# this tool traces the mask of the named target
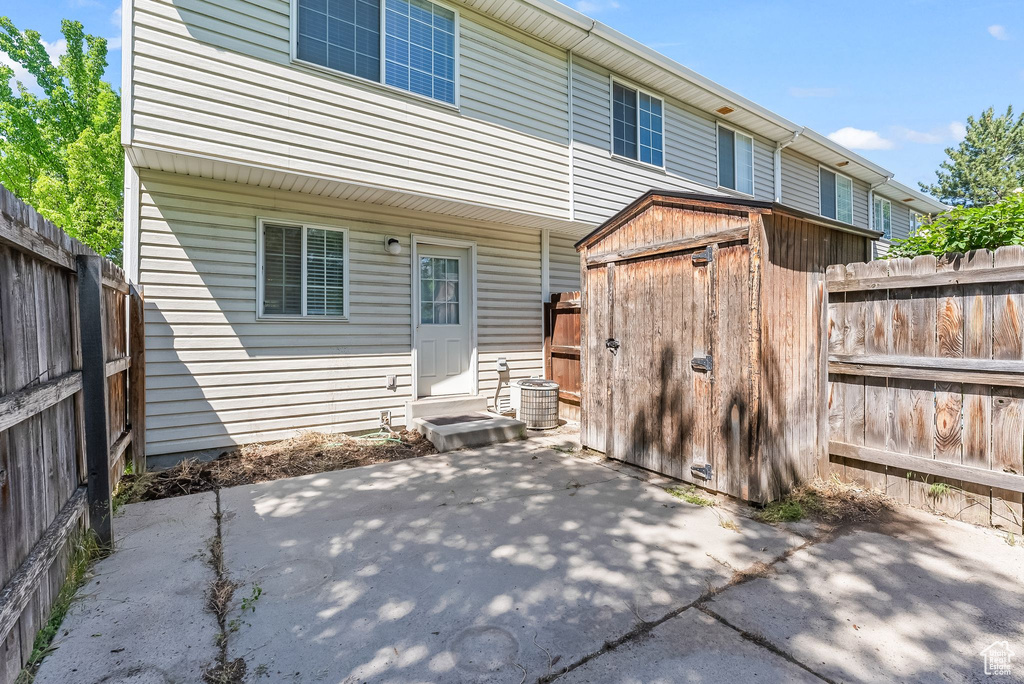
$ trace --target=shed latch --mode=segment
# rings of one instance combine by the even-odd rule
[[[710,244],[706,249],[692,254],[692,262],[696,265],[704,265],[710,263],[713,258],[713,249]]]
[[[701,465],[691,465],[691,473],[696,476],[708,481],[712,480],[712,467],[710,463],[708,463]]]
[[[620,347],[620,342],[612,338],[608,338],[606,341],[606,348],[611,351],[612,355],[616,355]]]
[[[708,355],[704,357],[696,357],[691,360],[691,365],[692,369],[699,372],[710,373],[713,369],[713,363],[711,355]]]

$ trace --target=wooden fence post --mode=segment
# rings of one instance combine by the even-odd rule
[[[111,503],[108,424],[107,409],[107,382],[105,357],[102,276],[102,258],[94,255],[79,255],[77,259],[79,316],[82,362],[82,386],[84,413],[87,491],[91,528],[97,536],[101,548],[112,550]]]
[[[133,470],[136,474],[146,472],[145,423],[145,346],[144,295],[135,285],[131,285],[128,304],[129,309],[128,336],[129,352],[131,360],[128,379],[129,391],[128,399],[130,428],[132,432],[132,456]]]

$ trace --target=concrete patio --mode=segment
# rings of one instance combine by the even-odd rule
[[[127,507],[116,521],[119,551],[96,566],[95,576],[82,591],[36,680],[41,684],[57,682],[201,682],[204,668],[223,660],[245,659],[245,681],[328,682],[613,682],[618,683],[876,681],[935,682],[1024,681],[1024,662],[998,678],[986,677],[981,650],[999,641],[1024,660],[1024,551],[998,534],[908,511],[883,523],[830,536],[813,525],[774,527],[755,522],[739,506],[697,507],[666,494],[667,482],[622,465],[579,458],[531,441],[268,483]],[[205,607],[205,591],[217,576],[207,560],[219,526],[227,573],[238,586],[226,625],[226,649],[218,648],[219,623]],[[244,613],[241,602],[256,586],[263,593]]]

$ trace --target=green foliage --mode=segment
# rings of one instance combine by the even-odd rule
[[[88,572],[93,563],[101,557],[101,550],[94,535],[90,532],[84,532],[69,542],[71,551],[68,563],[67,576],[52,606],[48,621],[39,631],[35,638],[32,651],[25,667],[16,679],[16,684],[31,684],[44,658],[52,652],[52,643],[58,632],[77,592],[86,582]]]
[[[1024,113],[1015,119],[1011,105],[1004,115],[996,116],[992,107],[987,110],[977,119],[968,116],[965,138],[956,148],[946,148],[948,160],[943,162],[937,174],[937,184],[931,185],[921,184],[921,188],[946,203],[957,206],[982,206],[1002,201],[1024,185]]]
[[[693,505],[704,507],[714,507],[716,502],[701,495],[696,487],[690,486],[685,488],[681,487],[668,488],[665,491],[671,495]]]
[[[767,523],[796,522],[802,520],[806,514],[802,505],[799,501],[788,499],[768,503],[764,509],[757,514],[757,518],[762,521]]]
[[[1015,192],[1007,199],[993,205],[973,207],[957,207],[922,226],[912,235],[904,240],[895,240],[885,257],[911,257],[927,254],[939,256],[949,253],[961,253],[979,249],[995,249],[1001,246],[1024,244],[1024,192]]]
[[[120,261],[123,229],[123,154],[120,144],[120,96],[102,78],[106,64],[107,47],[105,39],[85,34],[82,23],[64,20],[61,27],[68,49],[54,66],[36,30],[19,31],[7,17],[0,17],[0,50],[35,77],[42,94],[38,96],[18,81],[16,93],[9,84],[14,70],[0,64],[0,183],[57,225],[104,256]]]

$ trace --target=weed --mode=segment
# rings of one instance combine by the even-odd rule
[[[929,496],[936,499],[941,499],[951,494],[953,490],[952,486],[944,482],[934,482],[929,487]]]
[[[802,520],[806,515],[804,507],[800,501],[793,499],[784,499],[767,504],[756,516],[762,522],[770,523],[795,522]]]
[[[664,491],[671,495],[693,505],[704,507],[715,507],[716,502],[701,495],[695,486],[679,487],[668,488]]]
[[[56,636],[78,590],[85,584],[89,570],[94,562],[103,555],[97,540],[92,532],[85,532],[73,539],[68,546],[71,548],[66,579],[60,589],[56,599],[51,606],[50,616],[45,625],[40,629],[35,638],[33,648],[25,667],[16,679],[16,684],[31,684],[44,658],[52,652],[51,643]]]
[[[724,517],[720,518],[719,525],[724,529],[739,533],[740,529],[738,525],[732,520]]]
[[[1019,543],[1015,535],[1011,532],[1007,532],[1006,537],[1006,543],[1012,547],[1016,547]]]
[[[243,613],[248,612],[254,613],[256,609],[256,604],[262,594],[262,589],[258,584],[253,584],[251,595],[242,599],[241,604],[241,609]]]

